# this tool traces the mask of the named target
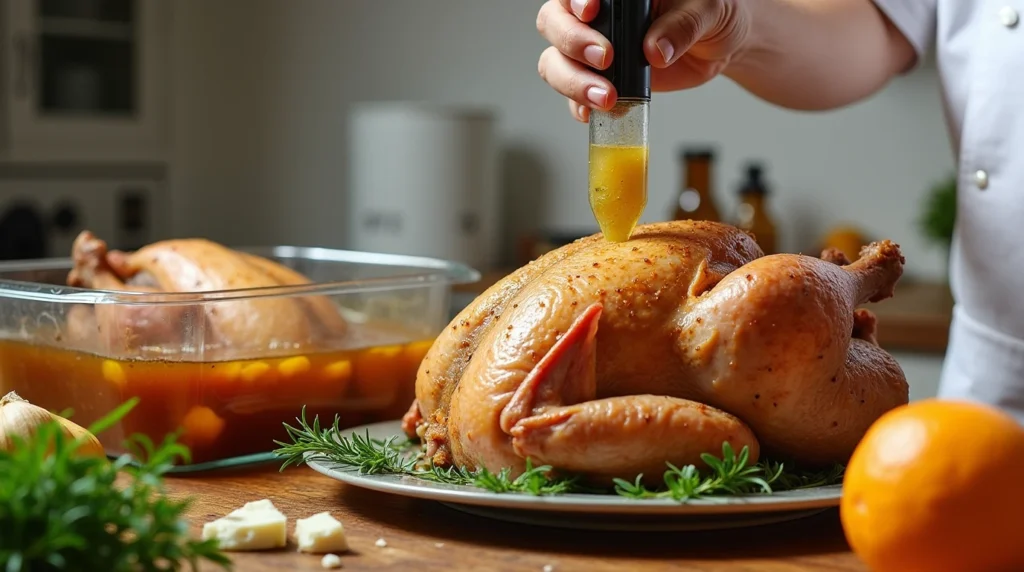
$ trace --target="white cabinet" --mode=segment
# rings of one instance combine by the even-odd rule
[[[174,1],[164,0],[0,0],[3,22],[2,62],[5,86],[0,101],[2,155],[5,160],[163,160],[168,144],[168,115],[170,11]]]

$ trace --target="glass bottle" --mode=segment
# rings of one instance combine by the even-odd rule
[[[684,183],[680,188],[673,212],[673,219],[678,220],[692,220],[721,221],[721,216],[713,197],[713,171],[715,155],[714,151],[709,149],[684,149],[681,154],[682,179]]]
[[[766,255],[777,253],[777,236],[775,224],[770,214],[767,201],[768,189],[763,179],[763,167],[760,163],[752,162],[746,166],[746,179],[738,189],[739,201],[736,212],[736,226],[742,229],[753,233],[757,242]]]

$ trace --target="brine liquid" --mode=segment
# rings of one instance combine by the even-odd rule
[[[124,438],[138,432],[159,443],[168,434],[181,430],[179,441],[190,448],[192,464],[274,450],[276,440],[289,441],[283,422],[295,426],[304,406],[309,423],[318,415],[322,426],[331,424],[338,413],[342,427],[400,418],[414,400],[414,384],[419,365],[433,341],[429,340],[350,350],[328,351],[268,359],[215,362],[140,360],[114,360],[78,351],[29,344],[20,341],[0,340],[0,395],[13,391],[36,405],[60,413],[72,410],[71,420],[86,427],[132,397],[141,400],[120,425],[97,436],[110,453],[122,453]]]
[[[590,181],[589,198],[593,213],[605,238],[613,242],[620,242],[628,240],[642,215],[647,203],[648,150],[647,146],[612,146],[591,144],[590,149]]]

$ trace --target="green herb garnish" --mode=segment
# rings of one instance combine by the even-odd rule
[[[642,475],[637,476],[633,483],[620,479],[614,480],[618,494],[632,498],[671,498],[678,501],[700,498],[715,494],[732,494],[773,493],[772,484],[778,479],[782,472],[781,464],[774,469],[760,464],[749,466],[749,450],[744,446],[738,457],[729,443],[725,442],[723,446],[723,455],[720,459],[704,452],[700,458],[711,468],[710,475],[701,475],[694,465],[686,465],[680,469],[668,462],[669,469],[664,473],[664,489],[653,491],[641,485]]]
[[[417,468],[417,458],[409,452],[415,445],[414,441],[393,437],[386,440],[373,439],[354,433],[348,438],[342,437],[337,415],[331,428],[321,428],[318,417],[314,418],[312,425],[306,422],[304,407],[299,420],[300,429],[283,424],[294,443],[274,442],[281,446],[276,453],[287,458],[280,469],[304,463],[306,453],[311,452],[338,464],[353,467],[365,474],[388,474],[412,476],[440,483],[475,486],[495,492],[524,492],[537,495],[577,492],[583,489],[576,478],[550,477],[551,466],[534,467],[527,461],[527,471],[511,480],[509,468],[494,474],[486,469],[472,471],[459,467],[440,468],[432,466],[428,469]]]
[[[497,493],[517,492],[538,495],[552,495],[570,493],[609,493],[586,485],[579,477],[554,475],[552,467],[546,465],[534,467],[528,458],[525,473],[513,479],[509,468],[496,473],[483,469],[471,471],[461,467],[440,468],[431,465],[425,468],[414,453],[416,442],[398,437],[381,440],[355,433],[343,438],[337,415],[332,427],[321,427],[317,416],[310,425],[306,420],[304,407],[297,427],[284,424],[292,443],[275,441],[280,447],[275,454],[285,458],[280,470],[304,463],[308,457],[319,458],[355,469],[364,474],[387,474],[408,476],[448,484],[473,486]],[[844,469],[841,465],[817,472],[789,470],[782,463],[764,461],[751,465],[746,446],[737,454],[728,443],[724,443],[722,458],[705,453],[701,458],[711,469],[702,473],[693,465],[678,467],[668,463],[661,488],[653,489],[643,486],[643,475],[636,476],[634,480],[614,479],[614,494],[635,499],[668,498],[679,501],[726,495],[755,494],[770,494],[777,491],[841,483]]]
[[[66,438],[57,421],[42,424],[32,439],[24,440],[15,437],[15,446],[11,452],[0,451],[0,568],[5,572],[64,570],[101,570],[113,572],[144,570],[177,571],[187,562],[194,571],[202,559],[230,569],[230,560],[221,553],[216,541],[198,541],[190,539],[183,515],[189,504],[188,500],[176,501],[163,496],[162,476],[171,468],[176,457],[188,459],[189,451],[170,434],[159,447],[143,435],[133,436],[126,445],[135,455],[126,454],[113,461],[103,457],[75,454],[79,442]],[[137,403],[137,399],[127,402],[87,429],[94,435],[115,424]],[[126,473],[130,478],[125,485],[116,484],[119,473]]]

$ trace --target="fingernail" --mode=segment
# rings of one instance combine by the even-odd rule
[[[587,89],[587,99],[599,107],[604,108],[606,105],[606,100],[609,92],[605,89],[600,87],[595,86]]]
[[[570,5],[572,10],[576,17],[581,19],[584,11],[587,5],[587,0],[571,0]]]
[[[665,38],[657,40],[656,45],[658,49],[661,53],[663,57],[664,62],[667,64],[671,63],[674,52],[674,48],[669,40]]]
[[[606,54],[606,50],[602,47],[597,45],[590,45],[585,48],[583,52],[584,58],[592,65],[599,68],[603,68]]]
[[[582,120],[585,116],[585,110],[586,110],[585,106],[581,105],[579,105],[577,109],[577,116]]]

